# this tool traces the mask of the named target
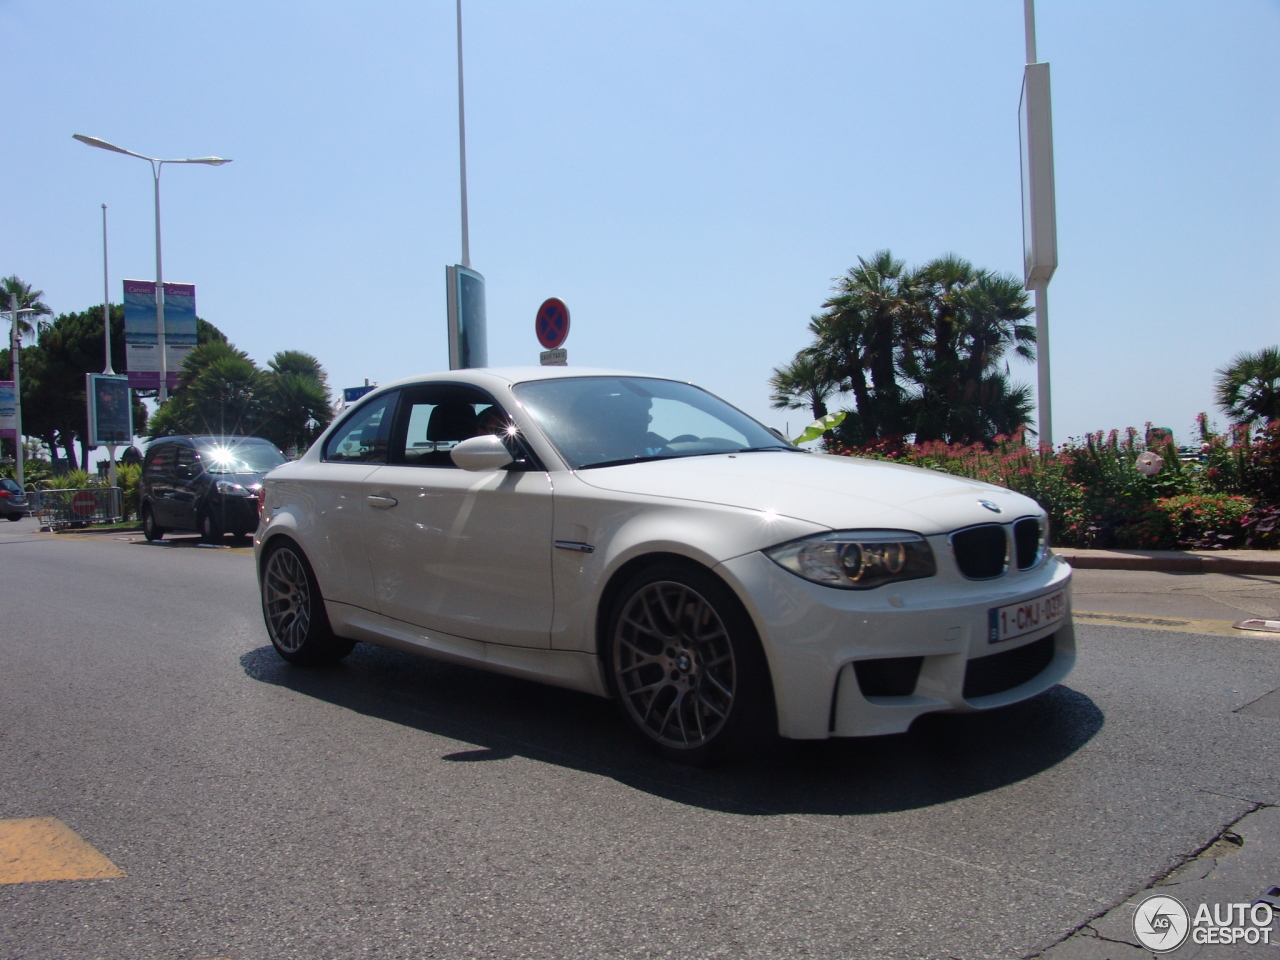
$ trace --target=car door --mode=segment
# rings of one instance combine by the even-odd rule
[[[172,495],[174,479],[172,475],[176,445],[171,442],[153,445],[148,450],[143,470],[146,495],[149,499],[156,525],[167,528],[172,527],[173,505]]]
[[[363,486],[369,503],[369,550],[379,611],[387,616],[455,636],[516,646],[549,648],[553,601],[551,570],[552,487],[549,475],[532,459],[501,407],[479,389],[461,384],[430,384],[406,389],[392,436],[390,462],[370,475]],[[499,433],[522,456],[519,462],[497,471],[470,472],[454,466],[449,451],[460,441],[484,432]]]
[[[173,481],[170,496],[170,525],[178,529],[193,530],[198,529],[198,520],[195,514],[197,483],[201,469],[197,453],[193,448],[184,444],[175,444],[174,466],[172,472]]]
[[[305,469],[298,482],[310,504],[306,512],[310,523],[298,531],[323,593],[326,599],[373,610],[377,609],[366,541],[371,536],[370,523],[372,511],[366,502],[363,487],[365,479],[386,462],[389,436],[400,392],[392,391],[371,397],[354,409],[326,440],[320,463]]]

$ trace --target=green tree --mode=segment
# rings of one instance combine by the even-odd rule
[[[917,440],[943,439],[952,442],[990,442],[995,436],[1027,426],[1033,404],[1029,387],[1009,383],[1009,356],[1034,359],[1034,326],[1025,322],[1032,312],[1024,289],[1015,278],[978,269],[962,258],[950,254],[912,270],[886,250],[860,262],[836,282],[832,295],[809,324],[814,340],[789,364],[776,368],[769,384],[774,407],[810,406],[818,417],[835,393],[851,394],[855,408],[835,432],[843,443],[854,445],[913,433]]]
[[[22,350],[23,426],[25,435],[40,437],[53,453],[61,446],[72,467],[83,465],[87,451],[87,433],[84,374],[101,372],[104,368],[104,342],[101,304],[80,312],[61,314],[42,327],[37,344]],[[120,372],[125,368],[123,306],[113,304],[109,309],[112,332],[112,367]],[[141,434],[146,423],[148,411],[135,396],[133,403],[135,430]],[[8,351],[0,353],[0,363],[8,363]],[[81,444],[79,458],[74,448],[77,441]]]
[[[804,350],[799,353],[791,363],[775,368],[769,383],[771,391],[771,405],[776,409],[810,409],[816,421],[828,414],[827,402],[837,387],[824,376],[820,363],[811,350]]]
[[[305,449],[332,422],[333,412],[330,403],[327,376],[316,357],[299,351],[281,351],[274,356],[264,377],[264,416],[258,432],[286,451]]]
[[[835,282],[834,295],[823,304],[824,312],[811,320],[810,329],[816,339],[810,350],[818,367],[838,391],[853,393],[857,416],[847,418],[842,426],[843,434],[857,433],[867,440],[905,434],[910,430],[911,415],[898,374],[901,347],[918,339],[921,313],[914,275],[887,250],[879,251],[870,259],[860,258],[858,264]]]
[[[1244,352],[1236,355],[1228,365],[1218,370],[1215,388],[1217,403],[1235,423],[1252,425],[1260,421],[1264,424],[1280,419],[1280,347],[1268,347],[1254,352]]]
[[[30,319],[51,313],[49,307],[40,300],[44,291],[36,290],[15,275],[0,279],[0,310],[10,310],[28,308],[35,312],[3,318],[16,323],[19,345],[22,337],[36,332]],[[10,379],[13,360],[9,346],[12,342],[12,328],[6,325],[3,340],[5,348],[0,355],[0,379]],[[13,441],[3,441],[4,455],[11,457],[17,452]],[[25,357],[25,350],[19,357],[21,362]]]
[[[26,308],[32,309],[33,313],[18,315],[18,327],[21,334],[29,335],[35,332],[36,327],[32,325],[31,319],[52,313],[50,308],[40,300],[43,295],[43,290],[32,290],[30,286],[15,275],[11,275],[0,280],[0,310],[7,311]]]
[[[903,344],[902,369],[915,395],[915,441],[990,442],[995,436],[1027,425],[1032,405],[1028,387],[1009,384],[1009,354],[1034,361],[1035,328],[1026,321],[1032,312],[1025,289],[1015,278],[973,268],[972,263],[950,254],[925,264],[918,272],[914,282],[924,314],[923,337]]]
[[[223,340],[212,340],[195,347],[184,360],[177,385],[170,398],[152,418],[148,428],[150,437],[178,434],[233,435],[257,435],[271,440],[283,449],[294,450],[309,444],[332,420],[326,374],[316,357],[299,351],[281,351],[274,356],[264,372],[245,353]]]
[[[197,346],[187,354],[179,373],[177,385],[170,398],[150,420],[149,435],[155,437],[176,434],[232,435],[252,432],[259,424],[263,374],[247,354],[224,341],[212,341]]]

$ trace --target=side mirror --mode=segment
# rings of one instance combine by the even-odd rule
[[[493,435],[481,435],[461,441],[450,452],[453,463],[460,468],[470,471],[496,471],[513,462],[513,458],[500,437]]]

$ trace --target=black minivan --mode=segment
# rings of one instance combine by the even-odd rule
[[[258,522],[257,497],[265,473],[287,460],[275,445],[261,438],[237,436],[172,436],[156,439],[149,445],[143,464],[139,495],[140,515],[147,540],[160,540],[166,532],[177,530],[200,532],[207,542],[219,542],[226,533],[242,536],[255,532]]]

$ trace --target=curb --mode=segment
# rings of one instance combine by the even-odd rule
[[[1068,562],[1073,568],[1087,569],[1205,573],[1280,575],[1280,556],[1267,556],[1271,551],[1255,551],[1263,556],[1230,556],[1159,551],[1081,550],[1063,548],[1054,550],[1055,554]]]

